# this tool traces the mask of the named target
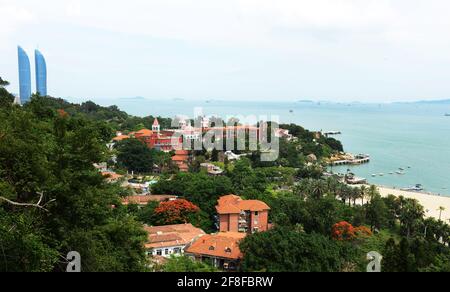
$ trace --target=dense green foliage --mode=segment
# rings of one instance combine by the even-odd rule
[[[233,193],[233,187],[230,179],[226,177],[211,177],[202,173],[195,174],[191,173],[180,173],[168,180],[161,180],[156,184],[152,188],[153,193],[160,194],[167,194],[176,195],[186,199],[196,205],[202,210],[210,214],[215,214],[215,206],[219,197],[228,194]]]
[[[0,191],[0,271],[65,271],[67,263],[64,259],[68,251],[77,251],[82,255],[82,271],[141,271],[145,269],[146,257],[143,248],[146,235],[140,224],[124,214],[111,207],[118,204],[124,189],[107,183],[92,165],[105,160],[107,151],[106,146],[112,133],[104,121],[92,121],[80,115],[73,116],[62,110],[56,110],[47,104],[50,99],[34,96],[31,102],[24,107],[9,105],[0,107]],[[35,204],[27,206],[21,206],[17,204]],[[5,100],[3,93],[0,100]]]
[[[350,257],[347,252],[352,250],[342,243],[330,240],[325,236],[313,233],[309,234],[304,232],[285,228],[277,228],[267,232],[259,233],[253,235],[246,238],[241,242],[240,247],[245,256],[242,266],[242,271],[287,272],[327,272],[340,271]]]
[[[131,171],[139,173],[148,173],[152,172],[154,164],[162,162],[161,156],[165,156],[168,154],[161,152],[154,149],[150,149],[143,143],[139,140],[135,139],[130,139],[119,142],[115,149],[118,151],[117,162],[119,166],[124,168],[131,172]]]
[[[194,273],[207,272],[218,272],[218,270],[211,266],[207,264],[202,262],[194,261],[186,256],[179,256],[177,257],[173,257],[169,258],[165,264],[161,267],[157,267],[157,271],[158,270],[165,272],[185,272],[189,273],[196,272]]]
[[[152,116],[144,117],[143,118],[130,115],[125,112],[120,110],[117,106],[113,106],[105,107],[98,105],[91,101],[89,101],[79,104],[70,103],[63,99],[47,97],[40,97],[39,105],[40,111],[53,111],[61,109],[68,113],[71,116],[80,116],[87,119],[100,122],[106,122],[112,130],[127,132],[140,130],[144,128],[150,129],[154,121],[155,117]],[[172,120],[167,118],[158,117],[158,120],[162,128],[171,128]]]
[[[284,226],[273,233],[252,235],[241,244],[245,252],[243,269],[250,271],[257,271],[265,267],[270,271],[284,271],[283,267],[297,265],[293,270],[298,271],[309,271],[311,267],[324,271],[328,271],[327,267],[314,266],[311,262],[302,266],[299,259],[295,260],[290,256],[296,254],[294,244],[288,244],[294,238],[291,233],[299,232],[310,236],[320,234],[328,245],[332,245],[331,230],[335,223],[344,221],[349,222],[355,226],[368,226],[376,233],[372,236],[357,238],[345,246],[347,254],[343,255],[336,255],[335,264],[339,258],[344,259],[340,267],[334,266],[333,271],[364,271],[367,264],[365,256],[368,252],[377,251],[384,256],[382,271],[447,271],[450,251],[448,245],[450,238],[450,227],[443,222],[432,219],[424,219],[423,208],[416,200],[390,196],[382,199],[375,188],[351,188],[330,180],[310,180],[301,180],[294,193],[284,193],[272,198],[268,197],[266,201],[272,208],[271,213],[272,219],[276,226]],[[319,255],[310,252],[308,258],[314,258],[321,254],[321,248],[313,248]],[[356,204],[356,200],[367,198],[364,204]],[[296,239],[299,244],[303,241]],[[334,247],[335,252],[340,250]]]

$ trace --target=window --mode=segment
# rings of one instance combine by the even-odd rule
[[[259,212],[257,211],[255,211],[254,214],[255,216],[259,216]]]
[[[165,249],[165,255],[168,255],[169,253],[169,249]]]
[[[174,254],[180,254],[181,252],[181,248],[174,248]]]
[[[214,251],[215,249],[215,247],[214,246],[210,246],[209,249],[210,251]]]
[[[162,249],[161,251],[160,249],[156,251],[156,253],[158,256],[162,256]]]
[[[232,252],[231,248],[226,248],[225,251],[227,253],[231,253]]]

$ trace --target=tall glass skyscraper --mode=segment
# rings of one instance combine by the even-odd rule
[[[36,81],[36,87],[37,93],[41,95],[42,96],[47,96],[47,73],[46,62],[44,57],[39,50],[35,50],[35,59]]]
[[[26,102],[30,101],[31,97],[31,77],[30,62],[28,56],[24,50],[19,46],[18,49],[19,74],[19,78],[20,96],[21,104],[25,104]]]

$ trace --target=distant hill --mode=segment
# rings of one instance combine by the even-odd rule
[[[140,96],[136,96],[134,97],[128,97],[118,98],[121,100],[144,100],[147,98]]]
[[[450,99],[444,99],[442,100],[428,100],[430,101],[425,100],[412,102],[397,102],[394,104],[435,104],[440,105],[438,104],[446,105],[450,105]]]
[[[67,100],[61,98],[45,97],[34,97],[39,104],[41,108],[45,108],[54,111],[62,109],[70,115],[75,116],[80,115],[92,120],[106,122],[115,131],[125,131],[123,132],[135,131],[144,128],[151,129],[155,116],[139,117],[127,114],[126,112],[121,110],[115,105],[107,107],[101,106],[91,101],[82,102],[81,104],[68,102]],[[163,129],[167,129],[171,128],[172,120],[168,118],[158,117],[159,123]]]

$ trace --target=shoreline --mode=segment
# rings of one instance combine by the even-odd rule
[[[379,192],[382,197],[386,197],[389,195],[393,195],[397,197],[402,196],[406,198],[410,198],[418,200],[425,210],[425,217],[432,217],[438,220],[439,218],[439,207],[445,207],[446,210],[442,212],[441,220],[448,223],[450,219],[450,197],[448,197],[432,193],[407,191],[404,191],[390,187],[381,186],[377,185]]]

